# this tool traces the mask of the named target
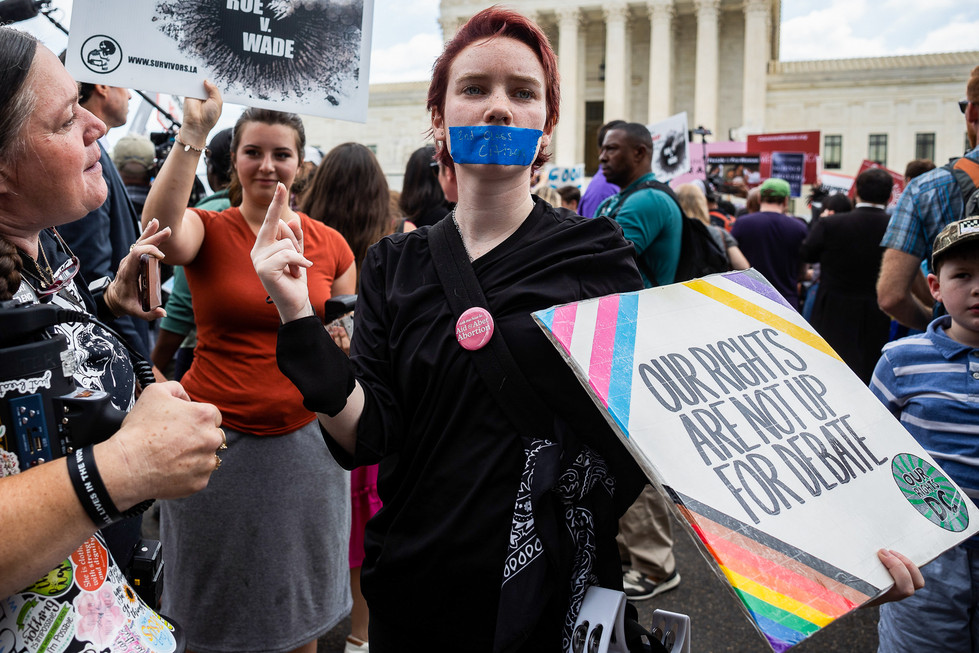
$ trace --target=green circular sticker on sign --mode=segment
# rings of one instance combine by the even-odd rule
[[[968,526],[969,520],[968,507],[964,498],[938,468],[912,454],[905,453],[894,456],[892,464],[892,474],[898,486],[910,504],[932,523],[952,532],[960,532]]]

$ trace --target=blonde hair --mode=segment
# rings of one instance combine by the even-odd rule
[[[551,206],[560,208],[562,205],[562,199],[557,190],[549,186],[541,185],[532,191],[532,194],[536,195],[551,205]]]
[[[683,211],[688,217],[698,219],[706,225],[710,225],[709,211],[706,197],[701,189],[697,184],[689,183],[680,185],[676,190],[676,193]]]

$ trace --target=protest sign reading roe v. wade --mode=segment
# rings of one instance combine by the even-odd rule
[[[362,122],[366,121],[373,0],[74,0],[66,66],[78,81],[204,98],[203,79],[209,79],[219,87],[226,102]]]
[[[831,349],[756,271],[751,270],[712,276],[679,284],[563,305],[533,314],[647,474],[670,493],[680,515],[700,540],[703,552],[731,587],[751,619],[775,651],[784,651],[891,586],[893,581],[875,553],[882,547],[900,551],[920,566],[979,530],[977,509]]]

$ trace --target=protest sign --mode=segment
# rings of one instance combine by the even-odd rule
[[[573,166],[545,166],[544,173],[547,185],[555,189],[567,186],[574,186],[580,189],[584,176],[584,171],[585,165],[583,163]]]
[[[881,168],[891,175],[893,182],[892,191],[888,203],[888,208],[893,209],[896,205],[899,198],[905,187],[905,182],[903,174],[880,165],[873,161],[864,159],[857,173],[857,177],[865,171],[872,168]],[[856,183],[848,190],[848,195],[850,199],[855,201],[856,195]]]
[[[78,81],[204,98],[203,79],[209,79],[221,89],[225,102],[363,122],[366,118],[373,0],[103,0],[75,0],[66,59],[67,68]]]
[[[742,176],[748,184],[757,184],[761,182],[758,170],[760,163],[760,157],[756,154],[713,154],[712,150],[708,149],[708,175],[713,176],[725,177]]]
[[[653,140],[652,171],[658,180],[664,183],[680,175],[690,171],[691,167],[688,149],[688,137],[687,114],[682,112],[657,123],[646,126]]]
[[[803,179],[802,184],[813,184],[817,182],[820,134],[819,130],[807,132],[795,132],[749,135],[747,139],[747,151],[751,153],[758,153],[760,157],[760,172],[762,178],[769,178],[776,175],[771,171],[773,162],[772,155],[776,152],[786,152],[803,153],[804,157]]]
[[[895,549],[922,565],[979,530],[975,506],[822,339],[758,272],[748,270],[550,308],[533,314],[647,475],[667,492],[705,554],[733,590],[750,619],[775,651],[784,651],[893,585],[891,577],[875,555],[879,548]]]
[[[670,180],[670,186],[676,188],[683,183],[691,183],[696,180],[705,180],[707,173],[716,176],[718,172],[712,166],[708,169],[705,165],[705,153],[708,160],[716,156],[745,156],[746,144],[742,142],[726,141],[720,141],[705,144],[697,142],[690,143],[688,147],[688,153],[691,163],[691,170]],[[757,169],[757,160],[754,168]]]
[[[771,177],[779,178],[788,182],[791,190],[791,197],[800,197],[804,176],[805,154],[801,153],[779,152],[771,152]]]
[[[832,173],[824,171],[819,177],[819,181],[822,186],[830,192],[848,194],[854,184],[854,177],[837,173]]]
[[[759,171],[760,163],[760,157],[756,154],[714,154],[709,148],[708,161],[708,178],[715,191],[719,193],[745,197],[751,188],[759,185],[762,181]]]

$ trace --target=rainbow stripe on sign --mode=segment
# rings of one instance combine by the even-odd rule
[[[588,383],[616,421],[627,438],[631,398],[632,367],[636,338],[639,298],[637,293],[604,296],[598,302],[588,373]],[[534,314],[570,355],[577,316],[577,304],[569,304],[541,311]]]
[[[777,653],[782,653],[839,617],[867,601],[879,592],[878,588],[784,542],[759,531],[747,524],[684,495],[673,494],[678,498],[678,507],[701,539],[740,598],[752,618]]]

